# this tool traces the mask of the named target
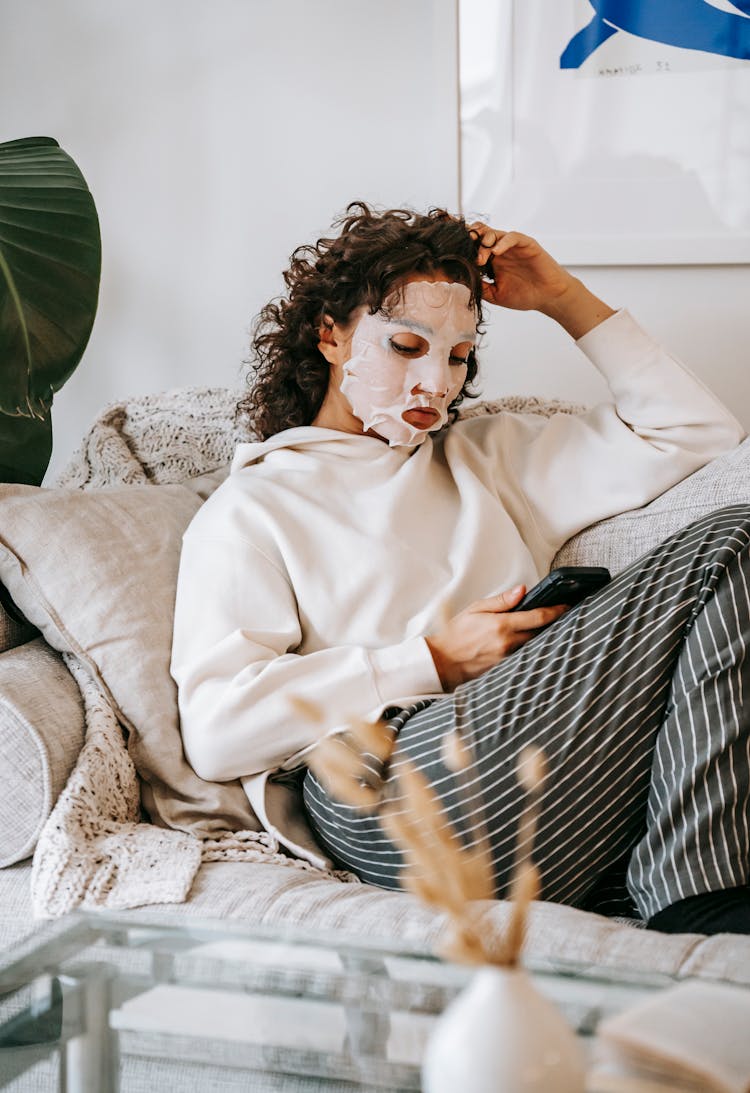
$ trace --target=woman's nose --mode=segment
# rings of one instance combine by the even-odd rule
[[[411,388],[411,394],[425,394],[433,396],[445,396],[450,388],[449,364],[441,361],[431,360],[423,357],[420,362],[421,367],[418,382]]]
[[[411,394],[416,395],[423,394],[431,397],[448,395],[448,387],[444,384],[436,384],[430,385],[423,382],[420,382],[411,389]]]

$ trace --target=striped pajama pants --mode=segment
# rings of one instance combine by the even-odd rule
[[[672,536],[502,662],[448,696],[393,713],[390,723],[398,737],[393,759],[382,773],[384,798],[399,801],[397,774],[400,759],[406,755],[429,779],[449,820],[467,846],[489,835],[498,898],[507,895],[523,795],[515,774],[519,752],[530,743],[543,748],[547,761],[534,854],[542,876],[542,898],[612,914],[637,912],[644,920],[685,896],[748,884],[750,875],[750,706],[744,706],[746,688],[750,696],[750,550],[750,507],[735,506],[710,514]],[[398,888],[403,857],[382,831],[377,816],[336,802],[308,770],[303,785],[304,800],[315,835],[337,865],[380,887]],[[455,775],[442,762],[442,738],[457,726],[474,755],[470,769]]]

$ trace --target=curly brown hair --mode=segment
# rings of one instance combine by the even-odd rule
[[[330,315],[338,325],[346,325],[355,310],[365,304],[371,314],[381,310],[386,299],[410,273],[443,272],[469,288],[479,324],[481,320],[482,277],[476,262],[478,243],[469,234],[464,220],[436,207],[423,214],[407,209],[376,211],[363,202],[353,202],[334,226],[342,229],[337,237],[320,239],[314,244],[296,248],[284,276],[288,294],[265,305],[255,321],[251,346],[253,351],[248,374],[249,389],[238,404],[238,417],[261,441],[282,430],[310,424],[318,413],[328,387],[330,366],[319,350],[319,328],[324,315]],[[465,385],[450,407],[451,419],[464,396],[476,394],[469,389],[477,373],[476,354],[471,351]]]

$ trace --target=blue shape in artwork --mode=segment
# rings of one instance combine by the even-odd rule
[[[572,38],[560,58],[560,68],[574,69],[580,67],[601,44],[619,30],[670,46],[702,51],[739,59],[750,59],[750,4],[750,0],[731,0],[739,14],[734,14],[717,8],[705,0],[589,0],[596,13],[589,24]]]
[[[573,37],[562,54],[560,60],[560,67],[564,69],[578,69],[598,47],[610,37],[616,33],[618,28],[608,25],[598,15],[594,15],[589,24]]]
[[[618,28],[608,25],[596,14],[586,27],[576,34],[571,40],[561,56],[560,61],[560,67],[566,69],[578,69],[598,47],[610,37],[616,33]]]

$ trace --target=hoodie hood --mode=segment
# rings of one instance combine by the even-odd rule
[[[392,447],[377,437],[312,426],[301,426],[278,432],[264,441],[239,443],[236,448],[231,467],[232,472],[248,467],[263,461],[270,454],[280,450],[313,451],[341,457],[349,460],[358,459],[372,460],[386,455],[399,464],[415,454],[416,448]]]

